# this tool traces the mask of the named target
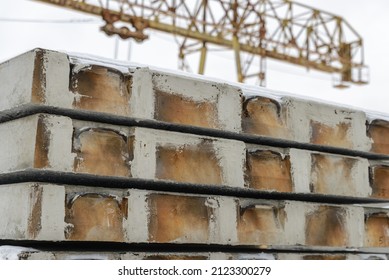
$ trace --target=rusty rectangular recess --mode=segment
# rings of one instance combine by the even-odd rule
[[[337,189],[342,188],[341,193],[354,194],[356,193],[357,186],[353,174],[354,167],[358,161],[357,159],[335,155],[311,153],[311,167],[310,186],[310,190],[312,193],[329,194],[333,194]]]
[[[347,231],[346,219],[347,213],[345,209],[341,207],[331,206],[322,205],[313,210],[306,214],[305,233],[306,245],[313,246],[321,246],[344,247],[348,245],[349,241],[349,234]]]
[[[76,108],[92,111],[102,112],[125,116],[129,115],[129,102],[131,94],[132,78],[115,69],[102,66],[94,65],[80,69],[76,73],[74,70],[76,66],[73,65],[71,72],[70,90],[75,94],[73,105]]]
[[[261,190],[269,190],[283,192],[293,192],[293,185],[291,173],[290,155],[284,156],[280,153],[268,150],[258,150],[252,151],[248,150],[246,154],[246,175],[245,173],[246,184],[251,188]]]
[[[207,206],[205,197],[185,196],[162,194],[151,194],[148,196],[149,216],[149,238],[150,242],[164,243],[165,242],[172,242],[201,243],[208,242],[210,231],[210,219],[213,214],[213,209]]]
[[[285,113],[281,106],[283,106],[275,100],[264,97],[257,97],[253,98],[250,98],[244,101],[243,105],[242,122],[242,129],[245,133],[269,136],[273,137],[284,138],[289,138],[289,130],[287,127]]]
[[[369,169],[369,173],[370,185],[372,189],[372,193],[371,196],[377,198],[381,198],[385,199],[389,198],[389,166],[379,165],[377,166],[371,166]]]
[[[250,204],[246,206],[240,206],[238,210],[238,239],[240,243],[245,244],[268,245],[278,240],[283,235],[286,216],[284,205],[280,203],[281,204]]]
[[[121,242],[125,242],[125,232],[123,228],[123,223],[127,216],[128,202],[127,198],[121,198],[120,200],[116,197],[108,195],[96,193],[71,193],[66,195],[65,206],[65,222],[69,224],[65,231],[65,238],[69,240],[86,241],[98,241]]]
[[[74,162],[74,168],[75,172],[95,174],[97,175],[131,177],[131,172],[129,162],[132,155],[133,141],[129,141],[128,136],[121,132],[113,129],[97,128],[84,127],[74,129],[73,138],[73,150],[77,155]]]
[[[196,101],[181,95],[172,93],[168,93],[155,89],[154,88],[155,96],[155,118],[158,120],[172,123],[197,126],[208,128],[219,128],[220,126],[218,119],[218,110],[215,102],[205,101]]]
[[[203,184],[212,184],[221,185],[223,182],[223,171],[215,150],[213,143],[210,141],[204,140],[203,142],[197,145],[188,145],[176,146],[167,144],[165,145],[158,145],[156,151],[156,178],[181,182]]]
[[[372,213],[365,213],[365,241],[364,247],[389,247],[389,219],[388,212],[374,212]]]
[[[367,133],[368,137],[372,140],[372,144],[371,151],[377,153],[385,154],[389,155],[389,122],[381,120],[375,120],[368,124],[367,127]]]
[[[310,139],[310,143],[315,144],[322,145],[339,147],[353,149],[353,143],[351,138],[350,140],[350,134],[349,130],[352,128],[350,123],[341,122],[335,125],[327,125],[321,122],[312,120],[310,122],[310,131],[311,135]]]

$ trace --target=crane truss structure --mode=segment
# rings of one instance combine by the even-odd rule
[[[118,34],[122,39],[132,38],[138,41],[148,40],[147,29],[152,29],[173,34],[179,39],[179,57],[184,64],[186,55],[196,52],[200,53],[199,73],[204,74],[207,54],[212,45],[230,49],[234,52],[238,81],[242,82],[256,76],[264,86],[265,78],[266,58],[270,58],[332,74],[336,77],[333,84],[338,87],[345,87],[351,84],[364,84],[368,82],[367,72],[368,68],[364,63],[363,40],[350,24],[340,17],[305,5],[285,0],[195,0],[191,1],[181,0],[37,0],[103,17],[106,23],[101,29],[109,35]]]

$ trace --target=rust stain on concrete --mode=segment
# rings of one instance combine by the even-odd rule
[[[34,103],[40,104],[44,104],[46,99],[45,99],[46,77],[46,70],[43,68],[45,67],[44,62],[44,50],[38,49],[35,53],[33,76],[31,96],[31,101]]]
[[[214,148],[212,142],[205,141],[199,145],[186,145],[181,147],[167,146],[158,146],[156,154],[157,158],[157,164],[156,177],[159,179],[174,180],[172,181],[203,184],[222,184],[222,170]]]
[[[127,217],[127,200],[125,199],[119,203],[114,197],[91,193],[75,197],[67,204],[66,211],[65,222],[72,224],[71,230],[66,233],[66,238],[70,240],[89,241],[102,241],[123,242],[124,240],[123,220]]]
[[[36,133],[35,147],[34,158],[34,167],[37,168],[44,168],[49,167],[49,161],[48,156],[50,140],[50,130],[47,128],[44,115],[40,115],[38,118]]]
[[[262,190],[274,190],[282,192],[292,192],[293,188],[290,169],[291,169],[290,157],[288,156],[283,157],[280,153],[270,151],[262,150],[263,151],[247,152],[246,169],[246,182],[250,188]]]
[[[131,176],[128,159],[129,155],[128,145],[126,137],[115,131],[102,129],[89,129],[78,134],[74,140],[78,144],[73,148],[77,154],[74,167],[76,172],[113,176],[122,176],[126,177]]]
[[[381,198],[389,198],[389,166],[375,166],[370,168],[370,173],[369,171],[370,179],[370,183],[372,190],[372,197]]]
[[[368,136],[372,139],[372,146],[371,151],[375,152],[376,153],[389,154],[389,123],[385,121],[381,121],[377,120],[371,123],[367,128],[367,132]]]
[[[194,197],[173,195],[151,194],[148,199],[150,212],[149,223],[149,238],[150,242],[160,242],[158,243],[179,241],[188,243],[195,242],[202,242],[200,243],[208,242],[209,236],[209,218],[211,214],[211,210],[206,205],[206,198],[200,197]]]
[[[130,135],[130,137],[129,135],[127,139],[128,145],[128,161],[131,162],[133,161],[134,157],[135,141],[135,137],[134,135]]]
[[[351,127],[351,124],[342,122],[337,124],[338,125],[330,126],[326,125],[320,122],[315,121],[311,120],[310,124],[311,128],[311,140],[310,138],[311,143],[315,144],[331,146],[347,148],[353,149],[353,143],[349,136],[349,131]]]
[[[180,95],[172,93],[166,93],[155,89],[155,118],[162,121],[181,124],[210,128],[218,128],[219,126],[216,104],[208,101],[195,101]]]
[[[334,156],[323,154],[311,154],[311,175],[310,188],[313,193],[330,194],[334,194],[334,189],[339,188],[343,188],[342,193],[352,194],[356,193],[356,183],[352,171],[357,161],[356,159],[338,156]]]
[[[42,186],[36,185],[35,185],[31,187],[30,196],[30,206],[31,204],[30,214],[28,220],[28,232],[29,236],[31,239],[35,239],[38,235],[42,227],[41,221],[42,213],[42,202],[43,190]]]
[[[273,100],[268,98],[262,97],[258,97],[246,100],[243,105],[242,124],[242,128],[243,132],[253,134],[269,136],[281,138],[289,138],[289,132],[286,125],[285,116],[280,104]]]
[[[81,109],[101,112],[112,113],[118,115],[129,115],[129,104],[131,84],[131,77],[126,77],[120,72],[115,69],[94,65],[89,68],[82,69],[77,73],[72,75],[70,88],[76,95],[72,106]]]
[[[253,205],[250,207],[240,209],[238,215],[238,238],[241,243],[246,244],[270,244],[283,232],[286,214],[284,208],[280,207],[264,205]]]
[[[375,214],[370,214],[365,217],[365,242],[364,246],[369,247],[389,247],[389,220],[388,213],[373,213]]]
[[[305,231],[306,245],[313,246],[323,246],[344,247],[348,245],[348,234],[345,223],[346,218],[346,212],[343,208],[330,206],[319,206],[316,210],[306,215],[306,224]]]

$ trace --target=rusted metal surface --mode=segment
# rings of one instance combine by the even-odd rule
[[[359,34],[341,17],[300,4],[289,1],[268,0],[262,1],[225,1],[219,0],[185,1],[181,0],[135,1],[130,0],[122,1],[110,0],[106,1],[90,0],[81,1],[73,0],[38,0],[45,2],[100,16],[106,20],[106,25],[101,28],[110,35],[117,34],[124,38],[133,38],[139,41],[145,40],[148,36],[143,32],[149,28],[181,36],[179,43],[179,55],[185,67],[185,56],[195,52],[201,51],[200,72],[204,72],[205,56],[205,49],[209,49],[208,45],[215,45],[234,49],[238,79],[242,81],[251,77],[256,77],[263,81],[265,76],[263,66],[258,74],[257,66],[258,60],[267,57],[329,73],[339,73],[339,80],[335,86],[344,87],[349,83],[362,84],[367,82],[365,75],[366,67],[364,63],[363,41]],[[118,28],[113,25],[119,21],[127,25]],[[248,53],[247,59],[242,59],[242,52]],[[258,62],[263,65],[263,61]]]

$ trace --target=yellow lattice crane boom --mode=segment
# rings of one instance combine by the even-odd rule
[[[238,81],[242,82],[248,78],[257,77],[263,86],[265,79],[265,58],[272,58],[324,72],[331,73],[336,77],[335,86],[343,87],[349,84],[367,84],[367,68],[364,63],[363,44],[362,38],[345,20],[338,16],[287,0],[132,0],[37,0],[96,15],[102,16],[106,23],[101,29],[109,35],[118,34],[122,39],[131,38],[140,41],[148,39],[147,29],[152,29],[173,34],[180,39],[179,56],[184,65],[186,55],[196,52],[200,52],[199,73],[204,74],[207,53],[212,45],[225,47],[234,51]]]

